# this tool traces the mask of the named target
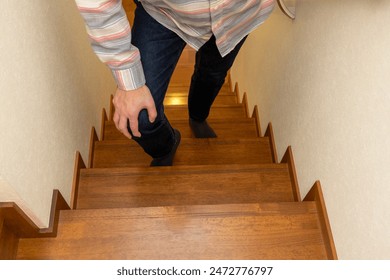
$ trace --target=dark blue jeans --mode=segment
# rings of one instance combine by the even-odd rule
[[[155,20],[147,13],[139,2],[135,1],[137,5],[132,32],[132,44],[140,50],[142,63],[147,85],[154,99],[158,115],[155,123],[150,123],[146,110],[141,111],[139,117],[139,130],[142,136],[133,138],[148,154],[154,158],[162,157],[168,154],[171,150],[175,141],[173,129],[165,115],[163,103],[165,96],[171,77],[182,52],[186,44],[178,35],[163,26]],[[244,38],[233,51],[226,56],[222,58],[216,46],[214,35],[196,54],[196,61],[190,87],[188,105],[190,118],[199,121],[204,121],[208,116],[213,102],[224,83],[228,71],[232,65],[237,54],[245,40]]]

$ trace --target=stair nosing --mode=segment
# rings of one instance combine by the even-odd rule
[[[255,163],[253,164],[233,164],[219,165],[215,164],[205,165],[184,165],[172,166],[150,167],[137,167],[133,166],[125,167],[101,167],[85,168],[80,170],[80,175],[84,175],[96,173],[101,173],[106,171],[119,172],[132,171],[130,172],[154,173],[152,172],[159,173],[163,170],[168,172],[170,171],[179,173],[190,172],[201,172],[203,171],[211,173],[215,171],[220,172],[231,170],[236,171],[244,170],[245,171],[273,170],[278,171],[288,171],[288,165],[285,163],[261,163],[257,164]]]

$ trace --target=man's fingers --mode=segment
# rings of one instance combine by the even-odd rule
[[[147,112],[148,112],[149,120],[152,124],[154,122],[157,117],[157,112],[154,102],[152,104],[148,104],[148,106],[146,106]]]
[[[127,125],[127,118],[123,117],[121,118],[119,118],[118,125],[117,124],[117,129],[128,138],[131,139],[132,137],[128,130]]]
[[[113,99],[113,103],[115,107],[115,113],[116,115],[114,121],[118,129],[125,135],[130,139],[130,134],[137,137],[141,137],[141,133],[139,131],[139,127],[138,118],[140,113],[143,109],[147,110],[149,120],[151,123],[155,122],[157,116],[157,112],[153,98],[147,86],[145,85],[137,89],[128,91],[122,90],[118,88]],[[127,123],[128,119],[130,123],[130,133],[128,131]]]
[[[133,135],[137,137],[141,137],[141,134],[138,129],[138,118],[130,118],[129,120],[130,124],[130,128],[132,132]]]

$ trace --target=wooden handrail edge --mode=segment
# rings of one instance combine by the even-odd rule
[[[280,8],[284,14],[293,20],[296,18],[295,11],[291,11],[286,5],[284,2],[284,0],[279,0],[277,1]]]

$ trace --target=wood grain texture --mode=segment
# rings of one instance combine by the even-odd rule
[[[179,84],[190,87],[189,86],[191,81],[191,79],[194,69],[194,65],[183,64],[177,66],[171,78],[170,84]]]
[[[235,119],[217,120],[213,120],[207,121],[214,130],[218,136],[218,138],[257,138],[258,136],[254,118],[253,119],[248,118],[239,120]],[[122,133],[118,131],[113,122],[108,121],[105,125],[105,132],[104,139],[108,141],[111,140],[125,140],[127,139]],[[187,120],[174,120],[170,122],[172,126],[180,131],[182,138],[195,138],[190,128]]]
[[[243,119],[248,118],[245,111],[245,107],[241,104],[232,104],[230,105],[220,105],[212,107],[209,115],[208,120],[216,120],[237,119]],[[189,120],[188,108],[187,105],[167,105],[164,110],[167,117],[170,121],[177,120]],[[112,118],[115,111],[115,107],[111,107],[113,112],[110,120],[112,121]]]
[[[292,203],[273,203],[228,205],[159,207],[65,211],[61,212],[61,220],[57,239],[20,239],[17,259],[155,259],[207,259],[224,260],[247,259],[326,259],[327,255],[322,243],[321,231],[318,220],[316,206],[314,202]]]
[[[42,230],[34,227],[13,204],[0,204],[0,249],[4,249],[7,258],[32,259],[239,259],[336,259],[337,257],[319,181],[301,203],[291,146],[287,150],[280,165],[277,156],[272,126],[268,126],[265,137],[261,137],[260,120],[256,105],[252,117],[248,119],[248,101],[245,93],[241,104],[239,88],[236,82],[233,92],[230,74],[217,99],[208,120],[219,136],[215,139],[193,139],[188,123],[188,111],[186,103],[190,78],[192,73],[194,51],[186,47],[170,84],[165,102],[166,113],[173,126],[182,130],[182,141],[179,147],[172,167],[149,167],[151,159],[135,142],[124,138],[115,128],[112,120],[115,109],[111,99],[109,116],[102,110],[101,141],[97,141],[96,131],[91,131],[91,158],[87,170],[79,152],[76,156],[71,205],[78,210],[59,211],[68,207],[59,193],[53,195],[53,205],[50,227]],[[135,8],[129,5],[129,0],[123,3],[128,8]],[[57,235],[57,238],[41,238]]]
[[[190,139],[186,138],[181,141],[174,159],[174,165],[197,165],[220,164],[253,164],[272,163],[272,159],[269,144],[268,138],[246,139]],[[151,159],[135,142],[130,140],[126,141],[106,141],[96,142],[93,168],[116,167],[149,166]]]
[[[180,166],[156,168],[131,168],[87,169],[82,170],[79,189],[78,209],[90,209],[165,206],[182,205],[195,205],[272,202],[276,201],[285,202],[294,201],[287,164],[269,164],[267,165],[236,165]]]
[[[19,238],[18,237],[13,231],[9,229],[4,220],[5,218],[3,215],[3,208],[0,208],[0,260],[12,260],[16,258],[17,251],[18,247]]]
[[[35,237],[39,236],[40,228],[22,211],[18,205],[12,202],[1,202],[0,207],[3,218],[3,227],[14,234],[15,236],[20,237]]]
[[[2,219],[2,227],[11,232],[17,237],[22,238],[55,237],[57,233],[57,228],[59,219],[59,215],[61,210],[68,210],[70,209],[66,202],[58,190],[53,190],[52,206],[51,211],[49,223],[49,227],[41,229],[28,217],[18,205],[12,202],[0,202],[0,212]]]
[[[337,254],[335,245],[328,216],[320,182],[316,181],[314,185],[304,199],[304,201],[315,201],[318,213],[319,221],[322,233],[322,236],[324,240],[324,245],[326,249],[327,257],[328,259],[337,260]]]

